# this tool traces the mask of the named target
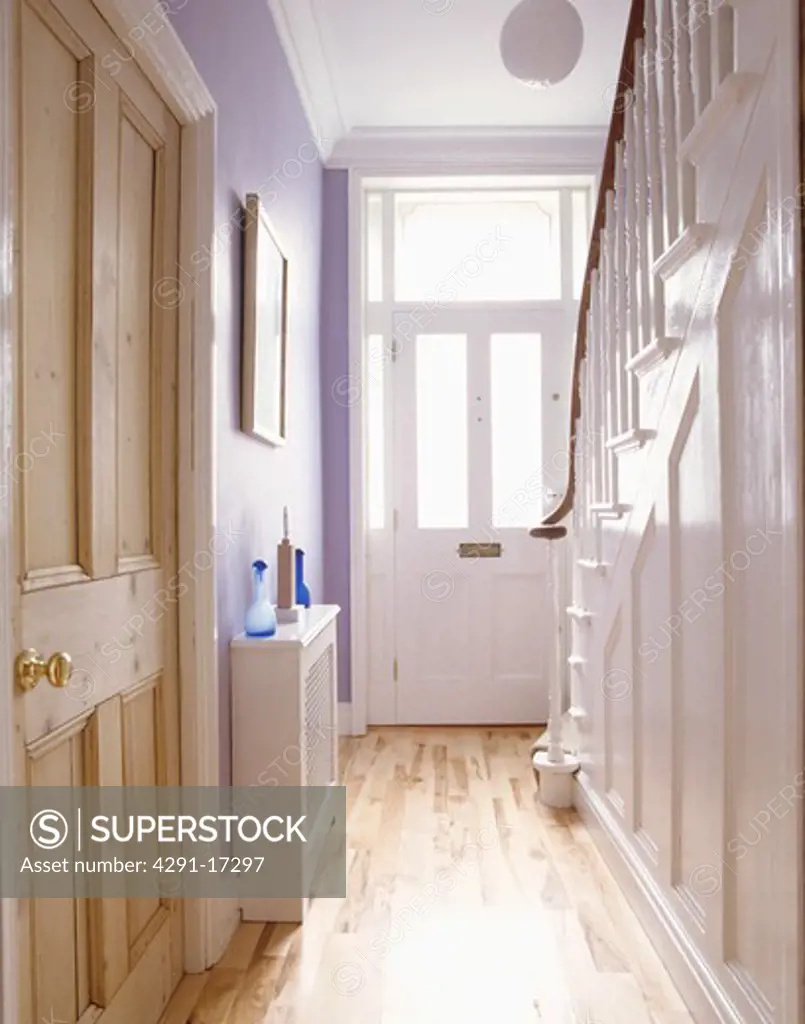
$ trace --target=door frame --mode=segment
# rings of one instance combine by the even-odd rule
[[[367,431],[367,419],[361,398],[366,392],[368,369],[365,336],[368,332],[364,304],[364,244],[365,234],[364,197],[366,190],[382,181],[387,189],[407,188],[434,191],[437,187],[456,188],[456,179],[486,177],[496,179],[495,189],[531,187],[536,178],[562,180],[562,188],[573,179],[590,189],[591,197],[596,196],[600,163],[595,156],[535,158],[523,166],[516,159],[469,163],[460,152],[453,160],[439,160],[438,169],[426,161],[399,162],[379,159],[373,164],[348,166],[348,374],[339,383],[346,383],[349,394],[347,405],[349,449],[349,604],[350,702],[339,709],[339,729],[343,735],[363,735],[367,732],[370,659],[369,561]],[[567,293],[567,267],[563,269],[562,300],[522,304],[546,311],[572,310],[574,327],[577,302],[568,302],[564,297]],[[383,235],[383,272],[393,265],[393,240]],[[569,218],[562,216],[563,248],[571,244]],[[568,153],[572,153],[572,140],[568,136]],[[387,309],[400,308],[397,304],[389,303]]]
[[[163,8],[149,0],[91,0],[119,38],[131,41],[137,63],[181,125],[180,267],[196,266],[193,255],[213,250],[215,207],[216,104]],[[215,532],[214,418],[208,412],[215,407],[214,351],[214,263],[179,291],[178,434],[178,550],[180,567],[209,547]],[[18,295],[14,247],[18,236],[16,174],[19,139],[17,80],[17,0],[0,0],[0,465],[11,466],[16,409],[13,375],[18,329]],[[181,776],[183,785],[218,785],[220,777],[217,652],[215,642],[215,573],[203,572],[195,575],[195,585],[179,601],[179,676],[181,711]],[[7,666],[0,692],[0,785],[13,785],[14,713],[10,670],[16,648],[13,530],[13,497],[8,486],[0,486],[0,663]],[[184,901],[184,970],[188,974],[204,971],[219,958],[237,914],[236,902],[198,898]],[[0,1023],[17,1024],[16,900],[0,900]],[[188,0],[173,0],[172,14],[184,7]]]

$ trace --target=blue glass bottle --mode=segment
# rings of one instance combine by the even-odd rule
[[[257,560],[252,564],[253,582],[253,600],[246,614],[245,625],[246,635],[252,637],[271,637],[276,633],[277,625],[276,613],[273,606],[267,597],[265,574],[268,567],[264,560]]]
[[[302,549],[297,548],[295,554],[296,603],[306,608],[310,608],[311,604],[311,597],[309,588],[304,580],[304,560],[305,554]]]

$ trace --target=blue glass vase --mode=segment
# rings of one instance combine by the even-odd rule
[[[277,625],[276,613],[267,595],[265,575],[268,566],[263,560],[257,560],[252,564],[253,584],[253,601],[246,613],[245,626],[246,635],[252,637],[271,637],[276,633]]]
[[[311,597],[309,588],[304,580],[304,562],[305,554],[302,549],[297,548],[295,554],[296,604],[310,609],[311,603]]]

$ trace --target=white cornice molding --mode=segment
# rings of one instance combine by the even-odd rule
[[[468,128],[449,127],[427,128],[352,128],[339,105],[336,83],[320,29],[315,0],[266,0],[293,77],[311,132],[323,161],[331,168],[371,167],[378,170],[432,170],[443,167],[445,162],[468,169],[538,172],[598,173],[603,159],[607,132],[606,127],[561,128],[512,127]],[[143,0],[112,0],[118,4],[137,3]]]
[[[343,117],[336,98],[336,90],[319,30],[312,0],[268,0],[268,4],[281,44],[286,56],[309,126],[323,161],[327,159],[336,141],[344,137],[350,130]]]
[[[326,163],[328,167],[417,172],[460,167],[465,170],[502,171],[598,173],[603,159],[606,139],[606,128],[446,128],[356,128],[336,143]]]
[[[314,0],[267,0],[272,17],[314,139],[323,161],[331,168],[371,167],[377,170],[440,170],[446,162],[469,169],[537,172],[541,170],[574,173],[597,173],[603,159],[607,128],[523,128],[519,127],[461,128],[351,128],[339,105],[336,84],[321,33]],[[115,0],[119,3],[136,2],[140,0]]]

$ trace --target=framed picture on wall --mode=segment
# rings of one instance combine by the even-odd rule
[[[286,442],[287,412],[287,332],[288,262],[269,223],[258,194],[252,192],[246,196],[246,213],[244,265],[244,292],[242,382],[242,430],[258,440],[273,445],[280,445]]]

